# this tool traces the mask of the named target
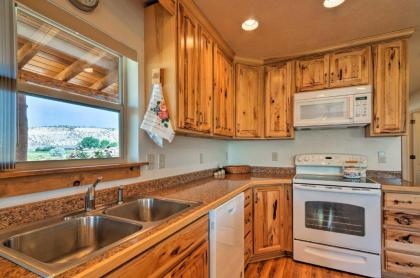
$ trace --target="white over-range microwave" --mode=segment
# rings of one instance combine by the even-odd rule
[[[367,125],[371,123],[372,103],[372,85],[358,86],[301,93],[296,93],[294,99],[294,128],[299,129],[328,128],[363,126]]]

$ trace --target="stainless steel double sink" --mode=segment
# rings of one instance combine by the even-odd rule
[[[186,201],[157,198],[141,198],[123,204],[87,213],[82,213],[43,221],[9,230],[0,234],[0,255],[42,276],[54,276],[82,263],[93,257],[101,254],[115,246],[129,240],[143,232],[158,225],[167,220],[199,204],[198,203]]]

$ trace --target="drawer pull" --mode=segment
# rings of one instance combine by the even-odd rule
[[[412,204],[413,202],[411,200],[407,201],[395,200],[392,202],[396,205],[401,204]]]
[[[398,262],[395,262],[395,264],[403,267],[410,267],[411,268],[415,266],[414,263],[408,262],[410,263],[402,263],[402,264]]]
[[[412,235],[408,234],[410,235],[400,237],[399,239],[395,239],[396,242],[398,242],[412,244],[414,243],[411,238]]]
[[[412,223],[411,219],[406,216],[400,216],[393,219],[399,224],[404,225],[411,225]]]

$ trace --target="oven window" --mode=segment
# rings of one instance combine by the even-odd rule
[[[314,201],[309,201],[305,203],[305,224],[306,228],[321,230],[357,236],[365,236],[365,208],[348,204],[330,202]]]

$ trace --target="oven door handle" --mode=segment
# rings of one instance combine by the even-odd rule
[[[325,192],[345,193],[348,194],[370,195],[375,195],[380,196],[381,194],[381,190],[379,189],[363,189],[357,188],[357,190],[353,188],[341,187],[340,188],[329,186],[325,186],[309,185],[293,184],[293,189],[312,191]]]

